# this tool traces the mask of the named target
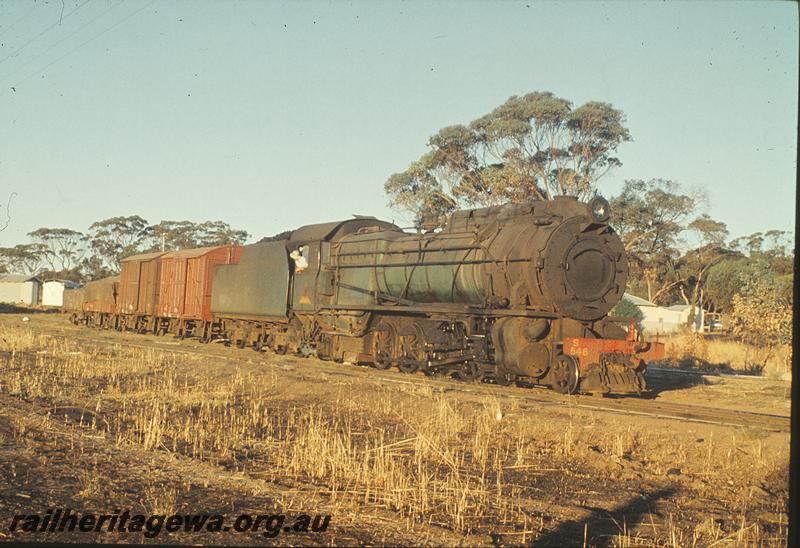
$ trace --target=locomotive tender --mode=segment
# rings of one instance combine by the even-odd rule
[[[645,390],[645,360],[663,353],[663,344],[638,341],[634,325],[627,332],[606,316],[623,295],[628,273],[623,244],[608,223],[608,203],[599,197],[587,204],[570,197],[453,212],[443,230],[408,233],[390,223],[369,217],[306,226],[292,232],[288,239],[241,246],[226,246],[132,256],[123,261],[121,281],[89,283],[83,291],[90,295],[93,283],[107,288],[108,306],[86,305],[73,313],[73,321],[97,326],[211,340],[220,339],[240,347],[315,355],[323,359],[371,365],[382,370],[396,365],[401,371],[452,374],[467,380],[489,378],[502,385],[513,382],[546,385],[559,392],[637,393]]]

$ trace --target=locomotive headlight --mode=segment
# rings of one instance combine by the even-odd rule
[[[608,202],[605,198],[598,196],[589,201],[589,206],[593,220],[597,222],[606,222],[610,216],[610,207]]]

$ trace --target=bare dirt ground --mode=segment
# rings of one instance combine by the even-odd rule
[[[733,427],[583,409],[571,404],[601,400],[584,396],[563,397],[567,405],[540,405],[512,397],[480,384],[429,382],[424,376],[382,373],[366,368],[146,336],[72,328],[61,315],[0,315],[0,540],[310,545],[407,544],[411,545],[658,546],[786,545],[789,434],[755,426]],[[219,513],[230,519],[240,514],[331,514],[331,524],[325,533],[286,533],[271,539],[254,532],[165,532],[149,539],[142,532],[36,533],[8,530],[14,516],[67,507],[80,512],[111,513],[118,509],[157,514]],[[789,415],[789,383],[773,380],[661,373],[652,375],[653,401]]]

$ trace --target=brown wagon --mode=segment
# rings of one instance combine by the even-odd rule
[[[63,296],[63,308],[71,313],[69,320],[76,324],[83,324],[103,328],[113,328],[117,326],[117,317],[119,304],[120,286],[120,276],[115,276],[89,282],[84,287],[80,288],[65,290]]]
[[[106,314],[117,314],[120,280],[120,276],[115,276],[95,281],[89,282],[83,287],[83,310],[86,312],[96,312]]]
[[[118,327],[122,329],[133,329],[139,331],[152,330],[157,304],[160,266],[159,259],[165,253],[159,252],[129,256],[121,261],[120,292],[119,305],[120,323]]]
[[[213,275],[215,265],[238,264],[242,253],[242,246],[226,245],[176,251],[168,253],[160,257],[160,276],[156,315],[161,319],[179,320],[178,333],[182,334],[187,330],[196,335],[196,330],[212,320],[211,304]]]
[[[81,288],[65,289],[63,295],[63,308],[68,311],[74,312],[78,312],[82,310],[84,298],[84,287],[79,287]]]
[[[130,256],[121,261],[120,304],[120,314],[151,314],[155,312],[159,278],[159,265],[158,258],[162,256],[164,252],[158,252]]]

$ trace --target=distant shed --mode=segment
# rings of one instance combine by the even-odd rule
[[[663,334],[677,331],[683,327],[687,327],[696,332],[702,324],[704,312],[701,308],[696,310],[695,321],[689,326],[689,319],[692,307],[688,305],[674,305],[667,307],[660,306],[647,300],[625,292],[623,299],[627,300],[637,307],[641,314],[640,324],[645,332],[649,334]]]
[[[47,280],[42,285],[42,295],[41,304],[45,306],[50,306],[61,307],[64,303],[63,298],[65,289],[75,289],[81,286],[79,283],[67,280]]]
[[[41,283],[39,279],[33,276],[10,274],[0,274],[0,302],[11,303],[22,303],[31,305],[38,304]]]

